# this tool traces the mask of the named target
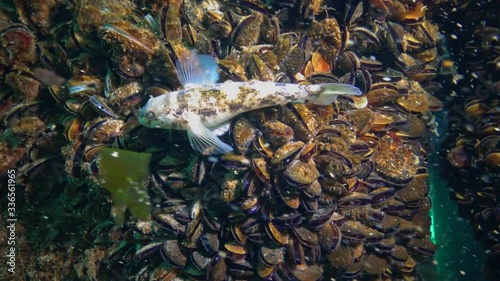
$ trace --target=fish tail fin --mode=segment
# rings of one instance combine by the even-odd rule
[[[361,95],[362,93],[359,88],[352,85],[347,84],[331,83],[321,84],[309,85],[305,86],[305,89],[309,95],[307,99],[312,102],[319,105],[328,105],[336,101],[337,97],[340,95]]]

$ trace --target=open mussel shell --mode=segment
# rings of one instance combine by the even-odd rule
[[[355,132],[354,128],[350,122],[344,119],[335,119],[327,123],[330,125],[332,125],[336,127],[344,127],[349,130],[353,132]]]
[[[393,116],[378,112],[374,112],[374,121],[373,125],[371,129],[372,132],[382,132],[387,131],[393,128],[394,122]]]
[[[298,209],[301,202],[299,190],[290,186],[285,185],[285,180],[281,177],[276,177],[272,186],[273,195],[275,199],[278,203],[289,207],[293,209]]]
[[[404,28],[402,25],[392,22],[386,22],[381,31],[383,32],[383,36],[385,40],[386,45],[392,53],[398,55],[406,52],[406,47],[407,49],[406,43],[404,39]]]
[[[307,81],[311,83],[312,84],[331,83],[339,83],[339,79],[332,74],[328,73],[318,72],[320,73],[313,73],[308,77]]]
[[[486,153],[484,157],[485,164],[489,167],[493,169],[499,170],[500,168],[500,149],[495,149]]]
[[[355,78],[354,76],[351,76],[360,69],[360,63],[359,59],[355,53],[350,51],[346,51],[341,54],[335,64],[335,74],[344,77],[340,79],[341,82],[346,83],[353,82]]]
[[[280,121],[276,120],[272,120],[270,121],[265,121],[263,125],[262,132],[263,130],[264,135],[269,141],[273,147],[278,147],[282,146],[288,142],[293,139],[294,135],[293,129],[289,126]]]
[[[273,156],[271,160],[271,165],[276,166],[274,167],[280,168],[287,167],[292,161],[297,159],[299,157],[302,150],[305,144],[301,141],[296,141],[298,142],[290,142],[281,147],[277,149]]]
[[[365,57],[361,57],[359,61],[360,61],[360,65],[361,69],[364,69],[370,71],[380,71],[383,69],[383,65],[380,61],[370,58]]]
[[[360,276],[363,271],[364,263],[360,261],[358,262],[356,262],[347,267],[343,274],[342,272],[342,277],[346,278],[347,279],[353,279],[359,276]]]
[[[275,226],[279,229],[290,229],[295,227],[301,224],[304,218],[303,217],[300,212],[296,211],[298,210],[294,210],[292,211],[283,213],[275,216],[273,221],[274,225]]]
[[[423,94],[418,93],[414,93],[412,94],[408,94],[401,97],[396,100],[396,104],[405,112],[412,114],[415,114],[422,113],[428,109],[427,97]]]
[[[304,63],[305,59],[305,51],[297,44],[293,46],[292,46],[285,57],[281,60],[280,65],[280,69],[281,69],[287,74],[291,76],[295,75],[302,67]]]
[[[32,31],[26,26],[21,24],[11,24],[4,28],[0,32],[0,40],[5,49],[5,51],[9,54],[7,62],[8,64],[12,64],[16,63],[20,65],[24,63],[32,63],[36,58],[36,51],[37,45],[36,38]]]
[[[270,172],[268,161],[267,161],[263,158],[256,158],[252,159],[252,166],[256,176],[264,183],[269,184],[271,181],[271,170]],[[245,180],[245,184],[250,184],[249,180]]]
[[[212,259],[212,257],[198,251],[194,251],[190,256],[190,260],[194,267],[199,270],[199,273],[196,273],[196,275],[200,275],[201,280],[205,280],[202,278],[206,278],[206,270]],[[196,280],[200,280],[200,279],[196,279]]]
[[[391,117],[392,118],[394,127],[400,127],[405,126],[408,122],[408,118],[405,114],[401,114],[399,110],[393,107],[389,106],[380,106],[382,107],[377,107],[376,110],[377,112]]]
[[[14,106],[7,112],[2,112],[3,118],[2,123],[6,128],[15,126],[19,121],[23,119],[23,117],[32,115],[36,115],[36,113],[40,111],[42,104],[38,101],[34,101],[32,102],[28,102],[20,104]]]
[[[356,177],[360,179],[360,183],[358,184],[362,185],[363,181],[361,180],[367,179],[373,172],[374,168],[374,164],[372,161],[366,160],[368,161],[363,161],[361,164],[361,166],[357,172]],[[370,157],[372,153],[372,150],[370,150],[363,156]]]
[[[396,70],[389,68],[388,67],[385,71],[375,72],[372,73],[372,79],[374,83],[379,82],[383,82],[396,83],[402,80],[403,75],[404,74]]]
[[[269,221],[266,225],[265,229],[268,236],[276,243],[280,245],[284,245],[288,243],[289,239],[289,235],[285,232],[282,231],[278,229],[272,221]]]
[[[437,73],[437,69],[431,66],[427,65],[425,65],[425,68],[415,74],[410,76],[411,79],[418,82],[423,83],[427,82],[431,80],[436,77]]]
[[[93,76],[81,75],[83,76],[76,77],[71,79],[66,82],[66,87],[68,96],[73,99],[77,99],[78,100],[83,101],[87,100],[89,96],[98,95],[102,92],[103,88],[103,84],[101,80],[97,77]]]
[[[364,108],[368,105],[368,100],[366,95],[363,95],[359,96],[339,96],[337,100],[338,103],[339,101],[339,104],[347,103],[349,106],[355,109],[359,109]]]
[[[228,37],[231,35],[232,31],[232,27],[230,23],[222,19],[221,20],[217,20],[210,23],[209,28],[212,32],[214,32],[217,37],[222,38]]]
[[[406,122],[403,126],[399,126],[395,132],[396,135],[404,139],[412,140],[416,140],[420,138],[424,135],[426,128],[425,123],[419,118],[415,116],[411,115],[407,116]]]
[[[402,178],[391,177],[391,176],[380,173],[381,177],[387,182],[387,184],[395,186],[405,186],[410,183],[413,179],[413,177],[411,176],[406,177]]]
[[[237,154],[227,153],[221,157],[220,162],[221,166],[227,169],[232,169],[242,171],[247,170],[250,168],[251,162],[246,156]]]
[[[353,252],[351,248],[347,246],[341,245],[339,248],[334,251],[331,251],[328,258],[330,265],[336,270],[338,270],[342,272],[354,262],[354,257]]]
[[[370,195],[362,193],[354,192],[352,192],[347,195],[340,198],[337,202],[339,209],[343,210],[361,207],[361,206],[368,205],[372,199]]]
[[[426,65],[423,61],[417,59],[412,56],[407,54],[408,53],[403,53],[396,57],[395,64],[396,68],[405,74],[405,75],[410,76],[415,75],[420,73],[425,69]]]
[[[349,146],[349,152],[350,152],[355,155],[359,155],[365,158],[367,158],[372,155],[373,152],[372,151],[369,145],[365,143],[354,143]]]
[[[334,251],[340,247],[342,239],[342,233],[337,225],[333,223],[326,223],[319,228],[318,232],[318,236],[319,244],[323,249],[332,250]]]
[[[340,153],[331,151],[321,151],[316,158],[316,162],[319,169],[323,171],[328,173],[331,167],[336,167],[337,172],[346,175],[350,174],[352,172],[353,166],[352,162],[344,155]]]
[[[424,256],[434,256],[437,246],[430,241],[425,239],[421,239],[413,238],[408,243],[408,248],[415,252],[419,255]]]
[[[475,150],[478,155],[485,158],[486,154],[487,154],[493,150],[495,150],[500,149],[500,136],[496,135],[491,135],[484,138],[475,144]]]
[[[388,103],[396,100],[398,96],[398,89],[394,84],[386,82],[373,83],[370,89],[366,96],[368,100],[368,104],[374,106],[381,106]]]
[[[145,67],[140,63],[133,61],[127,57],[125,57],[125,58],[115,63],[115,65],[116,71],[119,76],[124,79],[135,79],[139,78],[144,75],[145,71]]]
[[[227,256],[232,260],[240,260],[245,259],[248,249],[244,246],[240,244],[235,241],[229,241],[224,244],[224,248],[226,251]]]
[[[401,263],[406,261],[411,258],[410,257],[404,247],[399,245],[396,245],[390,252],[390,254],[391,258],[395,260],[397,262],[401,262]]]
[[[134,258],[138,261],[140,261],[151,255],[153,253],[157,251],[163,244],[163,242],[156,242],[144,246],[136,251]]]
[[[395,193],[396,193],[394,189],[393,188],[385,187],[381,187],[369,193],[369,194],[371,198],[371,204],[378,205],[376,204],[381,204],[394,197]]]
[[[164,260],[168,262],[170,264],[176,267],[184,267],[188,261],[188,257],[184,254],[179,245],[177,240],[168,240],[163,243],[163,244],[160,249],[160,252]]]
[[[316,138],[320,141],[327,141],[331,138],[341,137],[341,132],[337,129],[333,127],[324,127],[320,129],[319,129],[316,135]]]
[[[254,267],[249,261],[245,260],[236,260],[238,261],[233,261],[231,262],[231,266],[228,270],[229,274],[235,278],[239,278],[243,280],[247,280],[252,278],[255,274],[255,269]]]
[[[149,87],[145,90],[144,95],[147,96],[155,97],[163,95],[168,93],[172,91],[171,90],[163,86],[158,85],[154,85]]]
[[[239,23],[237,27],[233,29],[231,37],[232,44],[238,49],[254,45],[258,42],[260,35],[260,26],[263,20],[263,16],[257,13],[246,17]]]
[[[259,255],[259,260],[267,266],[272,267],[270,266],[275,266],[284,261],[284,250],[282,247],[271,244],[266,244],[268,245],[264,245],[260,248]]]
[[[264,137],[261,133],[257,133],[257,135],[254,139],[252,145],[253,143],[253,148],[263,156],[267,158],[271,158],[274,156],[274,152],[275,153],[271,147],[271,145]]]
[[[88,100],[84,102],[81,106],[80,111],[81,114],[84,118],[89,119],[95,114],[105,117],[109,117],[117,119],[121,119],[108,105],[106,99],[100,96],[90,96]]]
[[[316,155],[317,151],[317,144],[315,143],[310,143],[306,144],[301,152],[300,156],[300,160],[304,162],[306,162],[310,160]]]
[[[370,130],[373,125],[375,118],[374,114],[372,110],[368,108],[361,108],[363,109],[355,110],[348,112],[348,115],[351,122],[356,128],[359,134],[361,135],[370,131]]]
[[[380,232],[384,233],[386,237],[390,237],[394,235],[399,228],[400,223],[400,219],[398,217],[389,215],[384,215],[380,221],[373,221],[375,220],[370,221],[370,226]],[[393,242],[392,244],[387,246],[394,246]]]
[[[483,100],[474,100],[467,103],[464,107],[464,112],[469,116],[473,118],[477,118],[481,116],[486,112],[488,108],[486,104],[485,104]]]
[[[372,54],[374,50],[381,50],[381,43],[379,38],[375,32],[368,28],[359,26],[353,28],[348,32],[347,30],[343,30],[343,33],[349,33],[349,38],[354,43],[348,45],[348,49],[357,53],[367,55]],[[377,67],[373,70],[381,70],[383,67]],[[369,69],[368,67],[364,69]]]
[[[206,275],[206,279],[204,280],[213,280],[222,281],[226,278],[228,266],[225,258],[222,258],[218,253],[214,258],[213,256],[211,263],[207,266]]]
[[[313,163],[309,162],[304,162],[297,160],[295,160],[287,167],[284,173],[284,177],[287,182],[291,185],[300,188],[305,188],[311,184],[319,177],[319,173],[316,167]]]
[[[358,20],[363,14],[365,10],[363,1],[355,0],[353,1],[349,1],[346,6],[345,14],[344,19],[343,19],[346,25],[350,27],[355,26]]]
[[[270,278],[276,271],[276,266],[268,266],[263,263],[259,263],[257,266],[257,276],[265,280]]]
[[[124,125],[124,121],[115,119],[95,119],[88,123],[89,127],[85,129],[84,135],[84,139],[91,142],[98,143],[111,143],[115,137],[121,136],[122,132],[121,129]]]
[[[165,214],[161,212],[153,212],[153,219],[158,225],[175,234],[180,234],[185,233],[186,229],[185,225],[181,223],[176,219],[174,214]]]
[[[202,236],[201,238],[202,244],[205,250],[206,250],[210,253],[218,253],[220,243],[219,238],[217,233],[209,232],[205,232]]]
[[[348,243],[352,245],[358,244],[364,240],[366,236],[362,231],[363,227],[359,222],[351,220],[349,220],[345,222],[339,227],[342,233],[342,236],[344,240],[344,242]]]
[[[312,227],[319,227],[323,225],[330,220],[337,207],[338,206],[334,203],[327,205],[321,207],[314,213],[313,214],[308,221],[309,221],[309,225]]]
[[[318,243],[318,236],[316,232],[310,230],[305,227],[300,226],[298,227],[293,228],[293,234],[295,238],[300,243],[304,246],[309,247],[317,247]]]
[[[76,141],[82,131],[83,126],[81,118],[76,118],[72,115],[71,114],[71,118],[66,121],[64,135],[68,141]]]

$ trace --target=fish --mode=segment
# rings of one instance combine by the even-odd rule
[[[339,95],[361,95],[362,93],[358,88],[352,85],[336,83],[330,83],[307,85],[257,81],[236,82],[232,81],[217,83],[219,79],[218,66],[216,60],[209,55],[198,54],[194,49],[188,55],[182,56],[176,61],[177,76],[184,89],[167,93],[149,99],[138,115],[139,123],[145,127],[187,131],[188,139],[192,148],[205,155],[213,155],[231,152],[233,148],[219,139],[220,135],[227,131],[230,120],[239,115],[249,111],[271,106],[284,105],[290,102],[301,102],[308,101],[321,105],[328,105],[334,102]]]

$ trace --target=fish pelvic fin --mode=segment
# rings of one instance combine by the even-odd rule
[[[186,119],[188,126],[187,132],[189,141],[192,147],[197,151],[205,155],[210,155],[221,154],[229,152],[233,150],[231,146],[221,141],[215,133],[211,130],[207,128],[199,121],[199,117],[195,116],[191,116]]]
[[[331,104],[336,101],[337,97],[340,95],[361,95],[362,93],[359,88],[352,85],[347,84],[331,83],[326,83],[322,84],[308,85],[304,86],[304,88],[308,95],[307,99],[315,104],[322,105],[327,105]]]

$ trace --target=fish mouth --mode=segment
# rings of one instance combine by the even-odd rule
[[[141,125],[146,127],[150,127],[150,120],[146,118],[145,113],[146,111],[144,107],[139,113],[138,116],[138,120]]]

